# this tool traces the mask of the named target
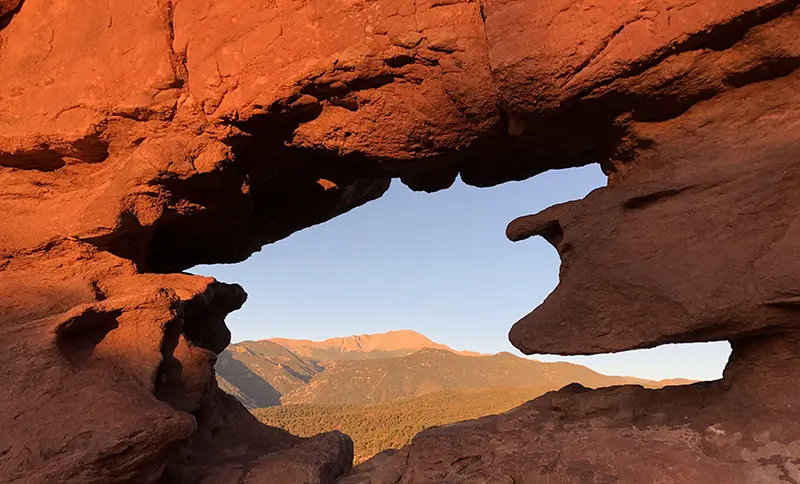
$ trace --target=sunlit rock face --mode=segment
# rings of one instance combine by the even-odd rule
[[[0,399],[0,481],[15,483],[264,483],[495,482],[800,482],[797,413],[798,344],[797,167],[800,156],[800,16],[796,0],[483,2],[382,0],[367,2],[224,2],[0,0],[0,339],[4,345]],[[243,288],[179,272],[199,263],[242,261],[265,245],[378,198],[395,177],[417,190],[446,189],[459,173],[468,184],[486,186],[598,161],[609,175],[609,185],[580,200],[514,221],[507,231],[513,240],[541,234],[556,246],[563,260],[560,286],[544,303],[512,328],[510,340],[524,352],[595,353],[684,341],[731,340],[734,352],[722,382],[654,391],[631,387],[593,391],[569,387],[500,416],[422,433],[409,448],[351,471],[352,442],[336,432],[305,440],[261,425],[237,402],[217,389],[212,364],[231,338],[223,319],[245,301]]]

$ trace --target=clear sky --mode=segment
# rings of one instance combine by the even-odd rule
[[[382,198],[318,226],[311,227],[266,247],[241,264],[195,267],[191,272],[241,284],[250,296],[242,309],[231,314],[227,320],[235,341],[278,337],[319,340],[332,337],[409,328],[454,348],[491,353],[506,351],[521,355],[508,341],[507,334],[512,324],[542,302],[558,283],[559,258],[555,250],[540,237],[513,244],[505,238],[505,226],[515,217],[536,212],[554,204],[580,198],[606,183],[598,164],[581,168],[548,172],[523,182],[513,182],[490,188],[473,188],[457,180],[452,188],[432,194],[413,192],[396,180]],[[554,357],[535,355],[536,360],[578,362],[604,373],[658,379],[680,377],[699,379],[719,378],[730,351],[728,343],[711,343],[699,345],[671,345],[649,350],[583,357]]]

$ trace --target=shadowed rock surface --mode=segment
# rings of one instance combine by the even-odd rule
[[[522,350],[574,354],[605,352],[682,341],[731,340],[734,351],[723,382],[652,391],[632,387],[551,394],[505,415],[424,432],[404,451],[390,458],[400,473],[356,469],[360,482],[503,482],[800,482],[797,376],[798,368],[798,162],[800,158],[800,16],[797,0],[624,0],[494,1],[382,0],[350,3],[231,0],[221,2],[0,0],[0,327],[2,386],[0,397],[0,481],[14,483],[149,483],[298,482],[331,483],[351,466],[352,443],[338,432],[304,440],[258,424],[237,401],[217,389],[212,364],[231,339],[223,318],[245,301],[243,288],[179,272],[199,263],[240,261],[269,243],[380,197],[394,177],[419,190],[446,189],[457,176],[478,187],[526,178],[546,170],[599,162],[609,175],[609,185],[580,200],[520,219],[508,228],[512,240],[541,234],[557,248],[562,258],[561,284],[545,303],[513,327],[510,340]]]

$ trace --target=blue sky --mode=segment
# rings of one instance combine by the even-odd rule
[[[505,238],[505,227],[511,220],[561,202],[577,199],[606,183],[598,165],[548,172],[522,182],[513,182],[490,188],[473,188],[457,180],[452,188],[432,194],[413,192],[396,180],[382,198],[318,226],[308,228],[267,247],[241,264],[194,267],[192,272],[243,285],[249,296],[246,305],[226,318],[235,341],[278,337],[321,340],[330,337],[408,329],[419,331],[434,340],[455,348],[491,353],[506,351],[521,355],[508,341],[507,334],[512,324],[544,300],[558,282],[559,257],[554,249],[540,237],[513,244]],[[583,357],[554,357],[535,355],[536,360],[578,362],[606,374],[629,375],[658,379],[678,377],[712,379],[719,377],[730,350],[727,342],[696,345],[671,345],[649,350]]]

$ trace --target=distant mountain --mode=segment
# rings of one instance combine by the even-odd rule
[[[545,363],[518,357],[508,353],[477,357],[461,355],[438,349],[424,349],[398,358],[355,361],[338,361],[330,363],[306,385],[298,388],[282,397],[281,404],[375,404],[416,397],[447,390],[483,389],[492,387],[539,388],[546,390],[555,390],[575,381],[589,387],[598,387],[634,383],[650,386],[659,386],[659,382],[603,375],[582,366],[568,363]]]
[[[389,358],[407,355],[426,348],[439,349],[465,355],[477,356],[481,353],[465,351],[457,351],[445,345],[434,342],[422,334],[409,330],[399,330],[376,334],[366,334],[327,339],[323,341],[299,340],[277,338],[268,340],[284,347],[301,357],[316,361],[358,360],[380,358]]]
[[[671,379],[658,380],[658,386],[660,387],[673,386],[677,386],[693,384],[698,382],[697,380],[693,380],[682,378],[675,378]],[[643,385],[646,386],[648,385]]]
[[[566,363],[545,363],[518,357],[508,353],[489,355],[456,351],[412,331],[396,331],[388,333],[335,338],[320,342],[280,339],[242,342],[230,345],[219,357],[216,366],[218,383],[222,389],[238,398],[248,408],[269,407],[284,404],[314,403],[347,404],[372,404],[422,396],[442,391],[502,387],[556,389],[575,381],[589,387],[597,387],[633,383],[655,387],[663,385],[658,382],[633,378],[605,376],[582,366]]]

